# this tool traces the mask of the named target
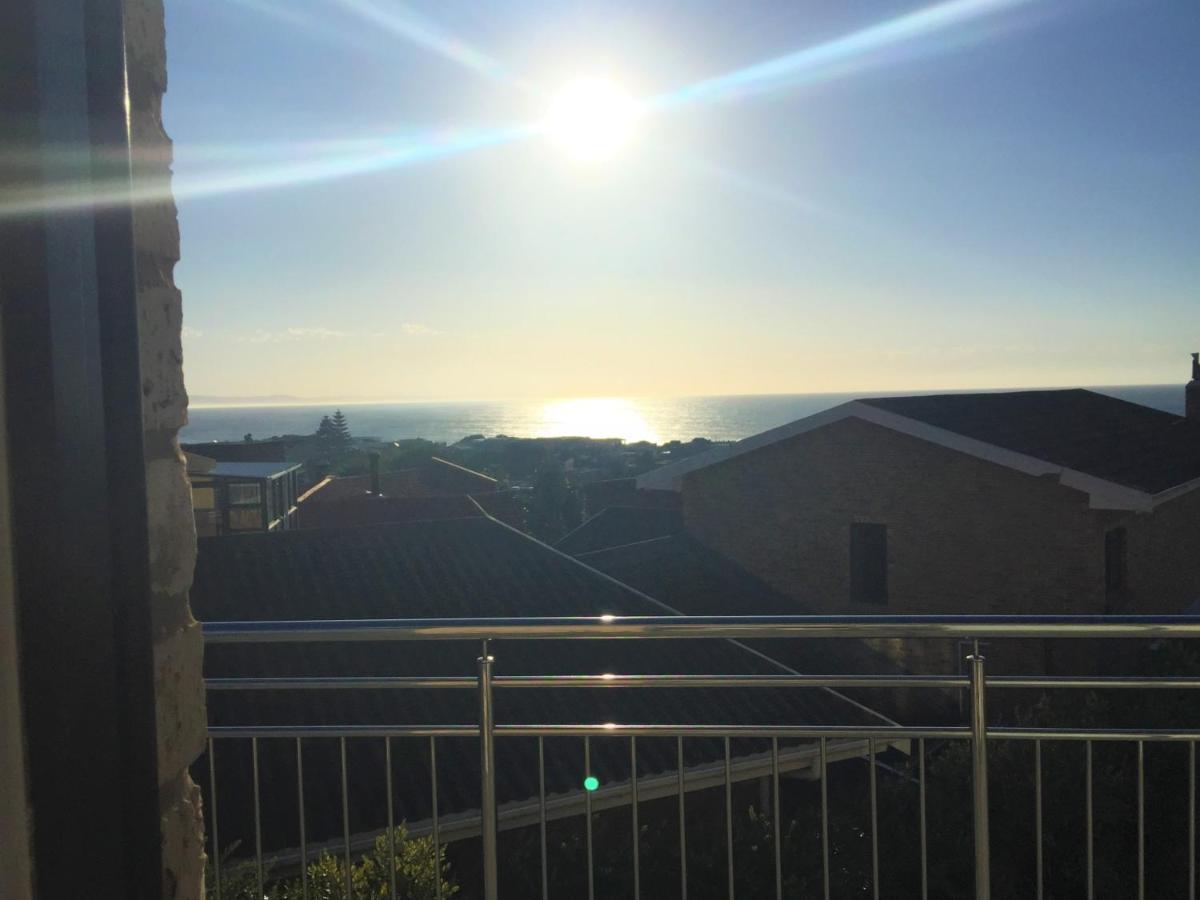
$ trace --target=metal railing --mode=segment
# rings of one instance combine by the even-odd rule
[[[662,776],[638,779],[637,739],[675,738],[678,769],[670,776],[679,804],[680,892],[686,899],[688,884],[684,807],[688,781],[698,773],[684,765],[684,739],[707,738],[723,741],[724,759],[702,784],[724,784],[728,897],[736,893],[731,787],[741,778],[769,777],[773,795],[775,896],[782,899],[779,787],[781,772],[808,767],[820,781],[823,896],[831,897],[828,768],[831,759],[862,755],[868,759],[873,895],[880,897],[876,756],[881,747],[917,743],[921,897],[929,894],[926,806],[926,741],[965,741],[970,746],[975,895],[980,900],[991,898],[991,837],[989,829],[988,746],[993,741],[1026,741],[1034,744],[1037,897],[1044,895],[1042,742],[1084,742],[1086,763],[1086,878],[1088,900],[1094,896],[1093,742],[1130,742],[1137,747],[1137,897],[1145,898],[1144,746],[1148,742],[1186,742],[1188,748],[1187,897],[1196,900],[1195,746],[1200,728],[1133,728],[1005,727],[987,724],[987,698],[992,690],[1197,690],[1200,677],[990,676],[976,644],[967,675],[730,675],[708,674],[500,676],[493,674],[495,643],[510,640],[769,639],[790,638],[1200,639],[1200,617],[1164,616],[923,617],[907,616],[598,617],[592,618],[459,619],[233,622],[205,623],[207,644],[334,643],[365,641],[477,641],[481,645],[476,677],[256,677],[207,679],[208,691],[379,690],[470,690],[478,693],[478,723],[443,725],[242,725],[209,727],[210,824],[213,847],[218,850],[215,744],[232,739],[250,740],[252,746],[256,869],[261,897],[264,875],[259,798],[258,742],[267,739],[295,740],[300,828],[299,869],[302,880],[311,851],[305,836],[302,740],[331,737],[339,741],[346,894],[350,897],[350,853],[375,835],[351,839],[348,810],[346,741],[361,738],[383,739],[387,758],[387,834],[393,835],[391,756],[393,738],[428,738],[431,769],[432,816],[428,826],[436,855],[449,834],[481,836],[484,898],[498,900],[497,834],[504,826],[539,825],[542,897],[548,897],[546,827],[553,817],[585,814],[588,897],[595,897],[592,821],[593,806],[630,805],[633,834],[633,892],[640,898],[638,805],[650,797],[668,796],[671,787]],[[693,688],[873,688],[966,690],[969,701],[968,725],[939,726],[799,724],[529,724],[495,722],[494,691],[561,688],[604,689]],[[583,737],[586,770],[590,771],[590,739],[624,737],[630,740],[629,783],[548,802],[543,749],[546,738]],[[478,738],[480,760],[480,814],[439,818],[437,786],[437,739],[454,737]],[[495,741],[499,737],[537,738],[539,795],[535,806],[519,803],[496,809]],[[770,740],[767,758],[732,758],[729,741],[743,738]],[[779,749],[786,738],[813,741],[809,748]],[[221,866],[217,859],[213,889],[221,897]]]

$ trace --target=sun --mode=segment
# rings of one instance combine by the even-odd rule
[[[567,83],[553,98],[544,128],[557,145],[575,159],[586,162],[594,162],[609,159],[625,146],[632,135],[637,115],[636,104],[620,85],[606,78],[582,78]]]

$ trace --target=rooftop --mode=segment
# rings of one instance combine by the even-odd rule
[[[216,465],[203,474],[216,477],[243,478],[258,479],[275,477],[284,473],[301,468],[301,464],[293,462],[232,462],[218,461]]]
[[[653,598],[492,519],[478,518],[355,528],[256,534],[201,539],[191,600],[197,617],[204,621],[461,617],[660,615],[670,611]],[[666,690],[598,691],[582,699],[577,691],[557,689],[501,692],[496,701],[498,722],[671,722],[679,720],[716,723],[882,723],[887,721],[825,688],[776,688],[672,693]],[[786,674],[790,669],[736,643],[724,640],[666,641],[501,642],[494,648],[497,674],[607,673]],[[209,697],[210,724],[444,724],[476,721],[476,697],[461,691],[310,691],[216,692]],[[396,645],[363,643],[232,645],[207,648],[206,676],[472,675],[479,647],[453,643]],[[478,747],[468,741],[447,741],[439,753],[444,771],[460,773],[442,786],[441,806],[445,813],[477,807]],[[423,745],[397,742],[396,761],[409,781],[396,784],[403,816],[414,822],[428,815],[428,777]],[[528,765],[530,748],[513,739],[497,746],[500,802],[535,796],[537,772]],[[223,820],[249,822],[246,760],[218,761]],[[547,790],[558,793],[578,787],[580,746],[565,739],[547,745]],[[376,780],[351,786],[354,830],[378,827],[381,812]],[[289,801],[296,787],[283,757],[269,766],[264,758],[264,795],[270,808]],[[313,822],[339,823],[337,785],[313,785],[308,800]],[[602,779],[620,777],[629,757],[626,748],[594,746],[593,769]],[[649,775],[674,769],[674,748],[646,741],[639,767]],[[376,742],[355,743],[352,769],[376,772],[384,765]],[[720,742],[689,741],[688,764],[721,757]],[[277,831],[282,846],[295,839],[285,815]]]
[[[1087,390],[1058,390],[873,398],[859,402],[942,429],[1152,494],[1200,478],[1200,423],[1173,414]]]
[[[954,394],[862,399],[844,404],[639,476],[638,488],[680,490],[684,475],[754,450],[853,417],[1033,475],[1057,475],[1061,483],[1088,493],[1092,508],[1142,510],[1200,486],[1200,422],[1084,389]]]

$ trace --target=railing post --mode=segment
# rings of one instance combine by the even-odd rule
[[[990,900],[990,850],[988,796],[988,768],[987,761],[985,661],[976,644],[973,654],[967,657],[970,667],[970,677],[972,768],[976,900]]]
[[[481,830],[484,877],[484,900],[498,900],[497,847],[497,829],[494,760],[494,715],[492,689],[492,667],[495,659],[488,654],[488,641],[482,642],[482,655],[478,659],[480,719],[481,781]]]

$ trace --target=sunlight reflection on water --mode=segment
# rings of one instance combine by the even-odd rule
[[[623,398],[583,398],[550,402],[543,406],[533,436],[546,437],[579,436],[593,438],[620,438],[628,442],[645,441],[660,443],[660,437],[647,421],[635,401]]]

